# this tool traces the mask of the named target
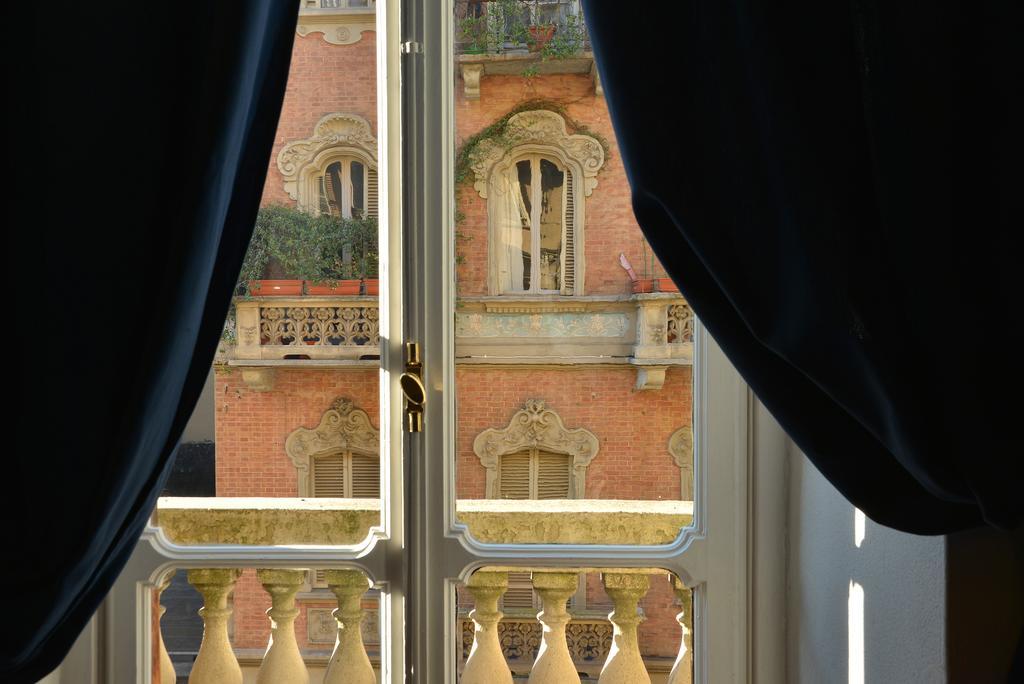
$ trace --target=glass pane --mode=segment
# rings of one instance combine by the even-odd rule
[[[522,160],[516,164],[518,179],[520,204],[519,202],[519,210],[521,225],[522,281],[522,290],[527,292],[531,289],[533,238],[532,202],[533,197],[532,182],[532,168],[529,160]]]
[[[326,206],[321,207],[322,213],[326,213],[332,216],[342,216],[343,199],[342,192],[343,184],[342,177],[343,171],[341,162],[334,162],[327,167],[324,177],[325,189],[325,198]]]
[[[476,572],[466,584],[457,586],[456,644],[455,660],[459,676],[478,681],[485,670],[488,679],[501,680],[502,670],[511,674],[515,681],[525,681],[537,666],[549,673],[560,672],[551,662],[559,659],[569,671],[551,681],[571,681],[573,672],[584,682],[597,682],[605,667],[619,675],[614,681],[692,682],[692,594],[665,571],[635,571],[610,568],[602,572],[580,572],[570,569],[536,569],[484,568]],[[542,643],[547,653],[541,654]]]
[[[540,159],[541,191],[540,220],[540,282],[539,286],[541,290],[556,291],[561,288],[561,271],[563,220],[565,215],[563,198],[564,174],[554,163],[547,159]]]
[[[630,191],[605,100],[593,75],[593,62],[576,3],[541,3],[535,10],[555,27],[556,49],[534,44],[515,47],[491,41],[481,17],[500,13],[507,34],[538,28],[497,3],[459,3],[456,8],[455,100],[456,258],[455,366],[456,370],[456,513],[478,539],[495,543],[670,543],[693,519],[692,401],[693,319],[689,306],[651,252],[632,213]]]
[[[365,212],[365,167],[361,162],[355,161],[351,161],[351,170],[352,204],[350,215],[354,217],[364,216]]]
[[[295,35],[289,80],[254,233],[209,380],[187,430],[154,519],[172,541],[183,544],[292,545],[358,545],[381,519],[378,296],[377,167],[364,161],[377,159],[376,39],[373,31],[354,32],[358,39],[340,45],[333,35],[312,31]],[[279,673],[275,681],[321,680],[338,638],[362,640],[347,652],[340,679],[359,682],[379,675],[379,595],[359,572],[314,568],[236,571],[215,568],[177,572],[163,593],[163,629],[176,675],[187,678],[199,651],[204,625],[222,618],[222,648],[211,656],[238,664],[247,681],[253,681],[272,637],[267,609],[281,597],[273,648],[297,648],[299,661],[292,673]],[[359,21],[374,22],[372,3],[341,2],[323,7],[369,7]],[[299,18],[319,16],[319,9],[302,7]],[[214,676],[192,681],[222,681]]]
[[[380,419],[378,378],[380,359],[377,217],[367,211],[370,196],[377,203],[377,169],[363,161],[377,159],[376,33],[363,31],[353,43],[341,44],[320,30],[295,36],[289,81],[253,237],[206,389],[186,430],[165,497],[215,497],[223,502],[215,506],[173,499],[162,499],[156,521],[179,543],[226,542],[237,544],[357,544],[380,519]],[[279,525],[271,510],[251,498],[282,499],[282,507],[302,508],[301,499],[330,499],[299,526]],[[269,538],[238,521],[259,515],[280,531]],[[324,537],[315,525],[328,521],[333,531],[352,523],[348,534]],[[189,524],[203,522],[206,538],[191,535]],[[373,23],[375,13],[370,9],[359,19]]]

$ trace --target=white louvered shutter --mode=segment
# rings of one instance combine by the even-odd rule
[[[530,572],[508,572],[508,588],[502,599],[502,610],[506,612],[511,611],[531,611],[536,608]]]
[[[379,197],[378,190],[378,174],[376,169],[367,167],[366,194],[366,199],[367,215],[371,217],[378,218]]]
[[[346,487],[346,455],[341,453],[324,456],[313,459],[312,488],[314,497],[336,497],[343,498],[347,496]]]
[[[570,499],[570,459],[568,455],[545,452],[538,452],[536,456],[536,499]]]
[[[501,456],[499,470],[499,497],[505,499],[531,499],[531,453],[527,451]]]
[[[379,484],[379,462],[377,458],[356,454],[351,454],[351,497],[356,498],[378,498],[380,489]]]
[[[573,175],[570,169],[566,168],[565,172],[564,193],[563,239],[562,262],[561,267],[562,279],[561,294],[566,295],[572,295],[576,293],[576,238],[575,211],[575,199]]]

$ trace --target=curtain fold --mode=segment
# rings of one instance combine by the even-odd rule
[[[492,226],[491,239],[493,240],[492,253],[495,260],[498,293],[523,291],[524,265],[522,243],[523,225],[529,225],[530,219],[512,171],[503,172],[496,170],[489,181],[488,204],[488,224]]]
[[[8,263],[16,272],[10,279],[27,285],[13,296],[19,330],[19,384],[12,392],[17,407],[16,446],[8,450],[8,486],[3,501],[9,548],[17,550],[0,567],[10,613],[0,644],[0,681],[33,683],[57,666],[110,588],[133,549],[160,492],[176,444],[208,374],[257,211],[286,84],[298,3],[254,0],[241,9],[224,3],[180,5],[143,3],[22,3],[6,11],[5,24],[9,92],[15,93],[8,177],[16,180],[8,201],[22,209]],[[77,169],[67,203],[48,195],[56,169]]]
[[[1024,516],[1016,416],[1020,402],[1008,397],[1023,381],[1021,318],[1014,313],[1023,291],[1010,241],[1022,217],[1020,84],[1024,81],[1017,9],[1011,3],[988,0],[920,4],[876,1],[767,3],[744,0],[711,3],[688,0],[630,14],[625,25],[621,3],[584,0],[585,17],[632,191],[635,215],[656,254],[732,362],[805,454],[850,501],[877,522],[912,533],[943,533],[984,524],[1012,530]]]

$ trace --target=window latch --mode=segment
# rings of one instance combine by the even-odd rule
[[[422,363],[419,342],[405,342],[405,371],[400,377],[399,382],[405,398],[405,427],[409,433],[423,432],[423,414],[426,395],[426,389],[422,379]]]

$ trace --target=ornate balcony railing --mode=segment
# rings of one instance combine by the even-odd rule
[[[661,389],[668,367],[692,364],[694,316],[689,305],[679,293],[563,297],[554,295],[523,297],[497,296],[462,297],[458,300],[455,321],[457,363],[506,365],[548,363],[583,365],[596,363],[629,364],[638,368],[637,389]],[[246,379],[256,389],[271,387],[268,373],[279,366],[375,364],[379,357],[378,304],[375,296],[306,296],[302,297],[255,297],[235,301],[237,343],[227,350],[227,363],[251,372]]]
[[[354,296],[327,296],[323,297],[261,297],[235,301],[237,342],[231,357],[236,360],[345,359],[376,358],[379,354],[378,305],[376,297]]]
[[[682,607],[677,619],[681,627],[681,646],[667,681],[673,684],[691,683],[690,592],[674,577],[660,569],[603,569],[600,578],[613,606],[607,621],[571,614],[566,602],[577,591],[580,568],[488,567],[473,573],[465,587],[475,606],[462,624],[465,659],[459,676],[462,684],[509,682],[528,671],[531,683],[552,684],[580,681],[578,672],[601,673],[601,681],[650,682],[650,677],[639,649],[637,626],[643,619],[637,607],[654,582],[669,582]],[[378,501],[365,499],[189,499],[161,498],[153,520],[170,540],[182,544],[350,544],[362,541],[380,514]],[[692,518],[691,502],[578,500],[554,501],[461,500],[455,505],[459,518],[479,540],[490,542],[649,544],[670,542]],[[232,611],[229,597],[241,571],[235,568],[189,569],[188,580],[202,596],[203,639],[189,679],[192,684],[242,683],[242,670],[229,636],[228,624]],[[309,670],[296,640],[297,595],[306,584],[310,569],[257,569],[257,578],[268,595],[271,636],[259,666],[257,681],[288,683],[309,681]],[[337,637],[322,681],[373,684],[377,678],[359,627],[368,614],[363,599],[371,584],[359,570],[332,569],[323,572],[325,584],[336,600]],[[543,607],[534,624],[523,618],[503,622],[499,602],[508,588],[508,571],[530,571],[533,588]],[[173,683],[174,671],[160,646],[161,684]],[[513,656],[505,657],[512,629],[523,643]]]

